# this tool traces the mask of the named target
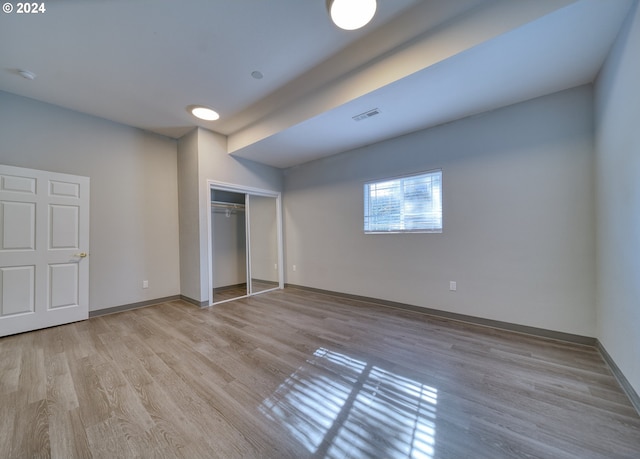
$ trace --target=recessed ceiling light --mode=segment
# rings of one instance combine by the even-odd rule
[[[188,106],[188,110],[191,114],[200,119],[207,121],[214,121],[219,119],[220,117],[218,113],[210,108],[204,106],[198,105],[193,106]]]
[[[369,23],[375,14],[377,6],[376,0],[327,0],[327,8],[334,24],[340,28],[346,30],[355,30],[360,28]]]

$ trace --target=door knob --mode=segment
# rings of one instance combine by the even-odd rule
[[[83,258],[87,257],[89,255],[85,252],[80,252],[82,253],[78,253],[74,255],[74,256],[78,257]]]

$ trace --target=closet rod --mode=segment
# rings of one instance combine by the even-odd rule
[[[244,204],[232,203],[216,201],[211,201],[211,207],[230,209],[236,209],[241,210],[245,209],[245,205]]]

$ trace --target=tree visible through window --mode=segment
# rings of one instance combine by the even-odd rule
[[[421,174],[367,183],[364,187],[364,233],[415,232],[442,232],[442,171],[438,170]]]

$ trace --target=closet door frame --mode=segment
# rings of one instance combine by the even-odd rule
[[[247,203],[245,217],[247,248],[247,280],[248,296],[254,295],[251,290],[250,286],[251,272],[251,255],[249,226],[251,217],[250,212],[250,195],[276,198],[276,206],[277,241],[278,269],[278,289],[284,289],[283,244],[282,223],[281,193],[275,191],[238,185],[212,180],[207,180],[207,207],[208,209],[207,216],[208,235],[205,248],[208,259],[208,303],[210,307],[214,304],[213,291],[213,263],[212,238],[212,218],[210,208],[210,198],[212,189],[245,194]],[[256,294],[264,293],[271,290],[255,293]]]

